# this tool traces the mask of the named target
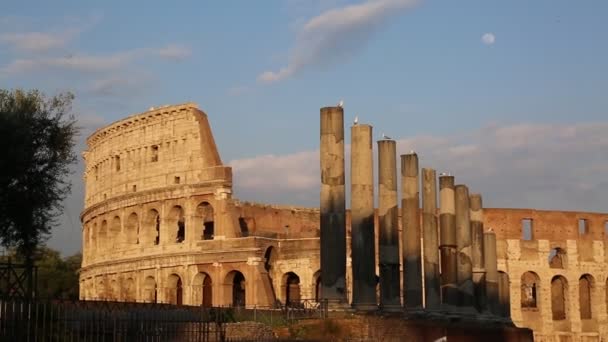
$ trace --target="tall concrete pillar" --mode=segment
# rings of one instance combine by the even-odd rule
[[[418,156],[414,153],[411,154],[401,155],[402,197],[402,223],[403,231],[402,235],[403,243],[403,260],[404,270],[403,274],[404,294],[404,306],[408,309],[422,308],[422,280],[421,257],[421,239],[420,226],[419,203],[419,175]]]
[[[469,191],[466,185],[456,185],[455,190],[455,202],[458,255],[457,253],[458,267],[458,285],[460,293],[460,306],[473,307],[474,287],[472,276],[472,241],[470,221]]]
[[[359,310],[377,310],[376,293],[375,260],[374,210],[373,179],[372,126],[363,124],[355,124],[351,129],[351,244],[352,266],[352,306]]]
[[[381,305],[382,309],[386,311],[401,311],[400,286],[399,251],[398,210],[397,175],[396,168],[396,142],[393,140],[378,140],[379,162],[379,195],[378,199],[379,217],[379,247],[380,281]]]
[[[321,297],[332,303],[346,303],[346,285],[345,281],[346,263],[345,199],[344,143],[344,136],[343,109],[339,107],[325,107],[320,109],[320,158],[321,180],[320,207],[320,231],[321,287]]]
[[[471,194],[469,199],[470,207],[470,216],[472,243],[472,265],[474,289],[474,302],[476,309],[480,312],[484,311],[486,306],[485,295],[485,272],[484,249],[483,207],[482,202],[482,196],[479,194]]]
[[[459,294],[457,284],[457,251],[455,211],[454,177],[446,175],[439,176],[440,196],[440,240],[441,262],[441,275],[442,303],[451,306],[458,306],[459,300]]]
[[[439,251],[437,221],[436,213],[437,209],[436,178],[436,174],[435,170],[422,168],[422,180],[423,238],[424,271],[425,303],[425,309],[430,310],[436,310],[440,308],[441,301],[440,286],[439,261]]]
[[[487,308],[490,313],[494,315],[500,315],[498,284],[497,256],[496,243],[496,234],[490,230],[485,232],[484,233],[484,250],[486,277],[485,277]]]

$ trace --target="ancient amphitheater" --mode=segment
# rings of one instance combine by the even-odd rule
[[[81,215],[83,230],[83,261],[80,276],[80,295],[82,299],[159,302],[191,305],[267,307],[277,302],[294,303],[319,299],[319,209],[302,208],[241,202],[233,197],[231,168],[223,165],[215,143],[207,116],[192,103],[155,109],[120,120],[95,132],[87,140],[88,148],[83,154],[85,161],[85,207]],[[534,329],[536,341],[600,341],[608,338],[608,214],[548,211],[528,209],[495,209],[483,208],[483,223],[496,231],[500,290],[509,300],[511,315],[515,325]],[[352,283],[347,271],[347,284]]]

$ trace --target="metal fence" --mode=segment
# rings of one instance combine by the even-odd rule
[[[4,301],[0,300],[0,341],[144,341],[148,342],[159,341],[198,341],[203,342],[226,341],[226,324],[233,322],[253,321],[272,326],[283,325],[293,320],[311,318],[324,318],[327,314],[327,305],[304,301],[299,306],[259,307],[248,308],[230,307],[209,308],[190,306],[179,306],[167,304],[115,302],[99,301],[54,301],[44,302]]]
[[[31,302],[1,301],[0,306],[0,341],[7,341],[157,341],[225,341],[225,323],[231,321],[229,310],[218,308],[210,308],[177,306],[158,304],[77,301],[73,302]]]

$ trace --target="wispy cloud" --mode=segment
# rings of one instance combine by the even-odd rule
[[[486,205],[493,207],[526,207],[552,209],[601,211],[606,209],[604,204],[608,199],[608,137],[604,134],[608,127],[608,122],[572,124],[538,124],[494,125],[456,135],[437,136],[431,135],[421,135],[397,141],[399,155],[414,149],[419,153],[421,167],[432,167],[440,172],[447,171],[455,175],[457,183],[469,184],[471,191],[484,193]],[[270,155],[231,161],[235,176],[235,197],[251,200],[275,200],[298,205],[317,205],[319,184],[319,150],[276,156]]]
[[[4,33],[0,34],[0,44],[5,44],[18,50],[30,52],[40,52],[62,47],[66,45],[80,33],[80,31],[76,29],[72,29],[56,32],[24,32]]]
[[[289,77],[307,68],[332,65],[341,59],[351,56],[359,50],[363,48],[376,31],[392,16],[399,14],[417,4],[418,0],[368,0],[362,3],[335,8],[326,11],[304,23],[297,33],[296,41],[291,51],[287,65],[274,71],[265,71],[258,76],[258,82],[268,83],[279,81]]]
[[[123,67],[137,59],[141,59],[149,57],[157,56],[168,59],[182,59],[188,56],[189,50],[184,47],[178,47],[174,45],[167,45],[169,46],[158,48],[143,48],[130,50],[103,55],[71,54],[59,57],[42,57],[22,58],[14,60],[4,67],[0,69],[0,72],[11,74],[24,73],[41,70],[50,69],[58,69],[89,73],[114,71]]]

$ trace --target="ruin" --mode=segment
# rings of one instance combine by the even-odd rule
[[[383,200],[369,218],[370,175],[363,172],[358,183],[363,197],[346,211],[343,110],[340,106],[321,108],[321,208],[302,208],[241,202],[232,196],[232,169],[222,164],[206,114],[190,103],[158,108],[120,120],[98,130],[88,138],[85,159],[85,207],[82,213],[83,266],[80,274],[80,299],[174,303],[203,306],[273,307],[277,302],[297,306],[304,299],[320,301],[323,297],[337,304],[370,310],[370,285],[374,287],[373,305],[446,311],[445,302],[449,307],[474,306],[479,311],[496,317],[510,317],[516,326],[534,329],[535,341],[599,341],[608,338],[608,214],[483,208],[480,196],[454,185],[454,176],[442,175],[439,178],[440,200],[437,204],[437,179],[434,171],[425,164],[419,175],[412,168],[402,167],[402,209],[398,209],[394,141],[379,141],[380,186],[378,190]],[[377,259],[366,257],[368,248],[360,248],[355,238],[362,238],[365,244],[379,240]],[[370,269],[380,271],[380,289],[393,289],[382,291],[377,302],[375,296],[375,283],[369,283]],[[362,140],[362,162],[370,165],[371,139]],[[470,240],[460,237],[458,227],[467,225],[464,213],[469,212]],[[402,156],[402,165],[414,164],[414,154]],[[353,277],[353,270],[362,264],[363,277]],[[410,204],[416,203],[420,185],[422,208]],[[396,275],[394,266],[407,265]],[[407,263],[421,264],[420,271]],[[473,294],[473,299],[465,298],[462,293]],[[413,283],[409,279],[421,279],[423,283]],[[355,296],[355,287],[363,291]],[[459,268],[461,262],[471,267]]]

